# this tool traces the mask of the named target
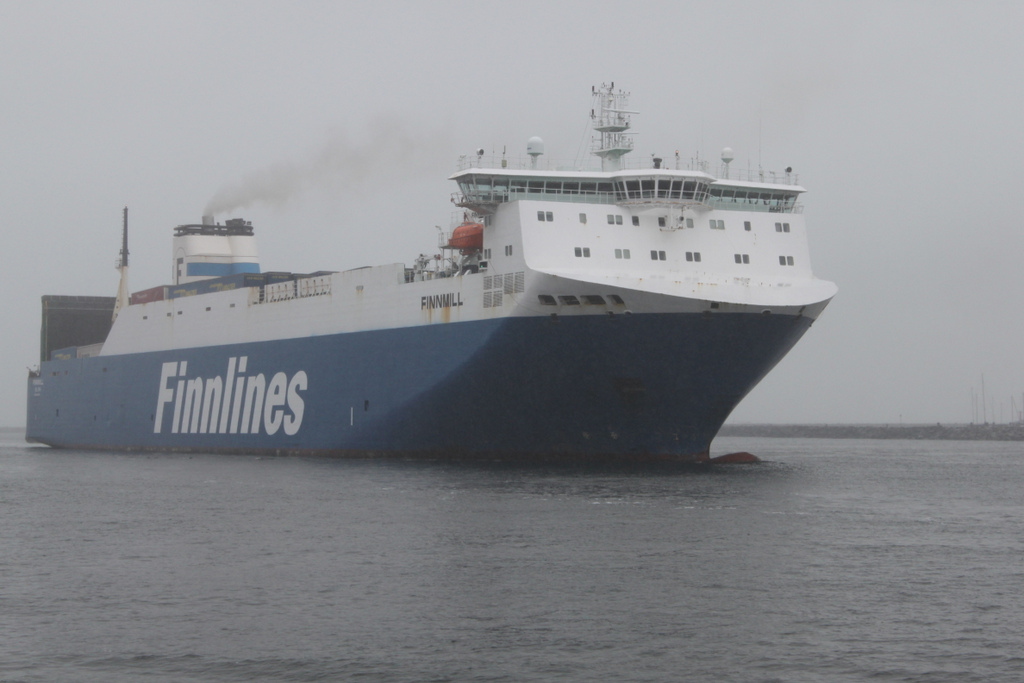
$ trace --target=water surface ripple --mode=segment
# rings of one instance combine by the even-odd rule
[[[751,450],[768,461],[756,466],[619,468],[519,468],[496,463],[477,466],[397,461],[339,461],[203,455],[88,453],[26,447],[9,432],[0,436],[0,680],[5,681],[550,681],[1024,681],[1024,456],[1018,443],[722,438],[715,451]]]

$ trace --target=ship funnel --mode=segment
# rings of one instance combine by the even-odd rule
[[[174,285],[188,284],[195,281],[244,273],[260,273],[260,269],[252,223],[239,218],[226,220],[222,226],[214,223],[212,216],[203,216],[203,223],[178,226],[175,230],[172,272]]]

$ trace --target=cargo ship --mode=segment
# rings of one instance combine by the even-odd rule
[[[707,461],[711,442],[731,411],[807,331],[837,291],[835,285],[812,275],[799,181],[792,172],[735,171],[728,147],[714,173],[707,161],[656,158],[628,163],[633,146],[628,94],[609,84],[591,89],[594,168],[546,162],[541,138],[529,139],[524,157],[477,152],[460,158],[455,174],[457,217],[440,236],[437,254],[421,255],[411,263],[312,273],[262,272],[252,224],[238,217],[219,223],[212,217],[174,228],[171,284],[127,293],[127,209],[121,254],[122,284],[116,297],[44,296],[40,363],[27,377],[27,440],[62,448],[285,454],[525,459],[529,458]]]

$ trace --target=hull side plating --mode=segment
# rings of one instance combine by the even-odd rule
[[[813,321],[803,316],[708,313],[515,318],[233,345],[45,362],[28,384],[29,416],[27,439],[57,447],[360,456],[393,454],[462,457],[600,457],[705,460],[711,440],[733,408],[799,339]]]

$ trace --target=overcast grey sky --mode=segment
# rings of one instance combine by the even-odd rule
[[[839,295],[803,340],[733,414],[733,422],[967,422],[983,373],[995,419],[1010,420],[1011,395],[1020,411],[1024,381],[1021,264],[1024,248],[1020,203],[1024,160],[1024,4],[984,2],[633,2],[610,1],[424,2],[0,2],[0,199],[3,362],[0,366],[0,425],[24,424],[26,367],[37,364],[41,294],[115,295],[122,206],[130,206],[133,291],[169,282],[172,226],[198,220],[208,203],[237,204],[244,183],[261,185],[274,199],[218,216],[253,220],[265,270],[314,271],[404,261],[435,248],[437,225],[449,225],[455,160],[478,147],[521,154],[530,135],[544,138],[548,157],[574,159],[586,143],[591,86],[612,80],[633,94],[636,154],[716,158],[724,145],[735,149],[735,166],[794,167],[803,185],[815,274],[839,284]]]

